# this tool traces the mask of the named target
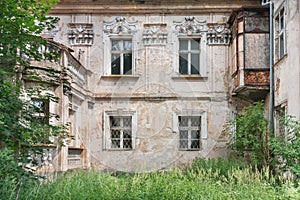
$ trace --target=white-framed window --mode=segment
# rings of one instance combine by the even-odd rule
[[[173,69],[175,73],[175,75],[184,76],[189,77],[187,76],[192,76],[207,77],[206,66],[206,41],[205,36],[200,35],[192,36],[185,36],[179,35],[181,36],[172,35],[175,37],[173,49]]]
[[[179,149],[182,150],[199,150],[200,148],[201,142],[200,137],[201,139],[201,116],[178,116],[178,122],[179,128],[178,126],[179,132]]]
[[[181,21],[174,21],[173,24],[172,40],[173,46],[173,65],[174,77],[182,77],[186,78],[191,77],[207,77],[206,66],[206,59],[207,37],[207,25],[206,21],[198,20],[192,16],[187,16]]]
[[[132,65],[133,67],[132,60],[132,40],[130,39],[112,39],[111,42],[111,74],[114,75],[125,75],[132,74]]]
[[[138,21],[131,22],[127,21],[126,17],[119,16],[110,21],[104,21],[103,24],[103,56],[103,75],[106,76],[126,76],[124,75],[135,76],[135,62],[137,58],[138,51],[137,50],[139,40],[137,32],[138,30]]]
[[[132,116],[111,116],[109,117],[110,125],[110,136],[111,144],[110,148],[113,149],[132,149]]]
[[[206,113],[207,112],[194,110],[195,111],[190,111],[174,112],[173,119],[173,128],[174,132],[178,133],[178,149],[181,151],[193,151],[206,150],[207,146],[207,128],[206,117]]]
[[[104,112],[104,141],[103,139],[104,144],[103,145],[104,149],[111,150],[131,150],[135,148],[135,143],[137,127],[137,116],[136,112],[132,111],[129,111],[117,110],[115,111],[108,111]]]
[[[275,23],[275,34],[274,32],[275,46],[274,52],[275,54],[275,62],[281,59],[286,53],[286,31],[285,33],[286,27],[286,17],[284,4],[282,4],[279,8],[277,12],[276,11],[274,19]]]
[[[200,48],[201,50],[200,42],[200,38],[179,38],[179,73],[183,75],[191,75],[195,74],[199,75],[200,73]]]

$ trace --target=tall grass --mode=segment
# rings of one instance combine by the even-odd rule
[[[190,166],[184,169],[172,169],[168,171],[136,174],[124,174],[106,173],[95,170],[87,171],[80,170],[65,173],[56,177],[55,180],[46,183],[33,185],[31,190],[24,191],[19,197],[19,199],[60,199],[64,200],[69,199],[75,200],[90,199],[128,199],[132,200],[149,199],[174,199],[178,200],[203,199],[283,199],[300,199],[300,186],[294,186],[288,181],[279,182],[274,176],[270,175],[268,169],[259,172],[245,165],[239,165],[234,162],[218,159],[216,160],[197,160]]]

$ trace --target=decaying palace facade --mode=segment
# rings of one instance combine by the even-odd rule
[[[50,14],[60,18],[56,28],[43,36],[65,46],[65,60],[60,63],[67,71],[71,86],[60,85],[60,90],[53,90],[60,98],[59,102],[49,106],[53,111],[61,115],[61,122],[70,122],[70,135],[75,139],[68,141],[65,147],[53,147],[47,154],[48,165],[55,170],[64,170],[80,167],[99,167],[122,171],[148,171],[187,163],[197,157],[226,157],[227,153],[226,145],[227,139],[222,134],[223,127],[232,117],[234,113],[251,102],[261,100],[269,100],[269,8],[261,5],[261,1],[255,0],[176,1],[122,0],[111,1],[91,0],[61,0],[57,7],[52,10]],[[299,7],[297,7],[298,16],[295,23],[299,27]],[[299,54],[295,63],[299,70]],[[298,1],[284,1],[286,5],[290,4]],[[278,69],[275,74],[287,73]],[[299,76],[297,98],[299,103]],[[276,82],[284,83],[285,79],[281,78]],[[283,85],[277,90],[285,90]],[[297,42],[299,51],[299,38]],[[299,117],[299,107],[297,113]]]

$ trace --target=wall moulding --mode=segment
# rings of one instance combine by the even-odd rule
[[[215,12],[219,12],[224,13],[224,12],[231,13],[232,9],[236,9],[240,8],[241,0],[230,0],[232,1],[216,0],[213,1],[209,0],[200,0],[189,1],[181,0],[171,1],[167,0],[155,1],[145,1],[144,5],[136,1],[130,1],[118,0],[114,1],[94,0],[60,0],[56,8],[52,9],[50,13],[53,14],[75,14],[87,13],[96,14],[129,14],[133,15],[138,14],[162,14],[160,13],[169,14],[181,14],[184,12],[191,14],[199,14]],[[243,0],[243,4],[253,4],[253,0]],[[260,5],[260,1],[257,1],[256,5]]]
[[[207,43],[210,45],[229,45],[232,36],[228,24],[224,23],[208,23],[207,26],[208,26],[207,39]]]
[[[167,24],[163,23],[150,23],[148,24],[144,24],[143,38],[143,42],[145,46],[150,46],[163,45],[167,45],[168,33],[166,29]]]
[[[68,37],[70,45],[77,46],[85,45],[89,45],[89,46],[93,44],[94,36],[93,28],[93,24],[89,23],[69,23],[68,26],[69,28],[68,33]]]

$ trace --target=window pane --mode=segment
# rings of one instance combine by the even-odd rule
[[[200,39],[192,39],[191,42],[191,50],[199,50],[200,48]]]
[[[180,131],[179,136],[181,141],[183,139],[188,139],[188,131]]]
[[[279,58],[279,40],[277,37],[275,40],[275,59],[278,60]]]
[[[124,43],[124,48],[123,46],[124,50],[132,50],[132,41],[130,40],[125,40]]]
[[[188,74],[188,54],[180,54],[179,57],[179,73],[182,74]]]
[[[200,138],[200,131],[199,130],[195,131],[196,130],[192,131],[191,132],[191,139],[193,140],[197,139],[198,141]]]
[[[122,49],[120,47],[120,43],[121,41],[116,40],[112,40],[112,50],[120,51],[118,50]]]
[[[196,127],[200,127],[200,118],[201,120],[200,116],[194,116],[196,117],[191,117],[191,126]]]
[[[119,74],[121,73],[120,68],[120,54],[112,54],[112,58],[111,69],[111,73],[114,74]]]
[[[188,117],[185,117],[179,116],[179,127],[188,127]]]
[[[111,130],[111,138],[114,139],[120,139],[120,130]]]
[[[280,36],[280,57],[279,55],[280,59],[284,54],[284,35],[283,32]]]
[[[199,64],[200,59],[199,58],[199,54],[191,54],[191,74],[200,74],[199,70],[199,66],[200,62]]]
[[[123,138],[126,139],[131,139],[131,130],[124,130],[123,133]]]
[[[131,150],[132,146],[132,140],[130,139],[124,139],[123,142],[123,148],[130,148]]]
[[[187,149],[188,147],[188,140],[187,139],[185,140],[180,140],[180,142],[179,147],[182,148]]]
[[[127,54],[123,54],[124,66],[124,74],[132,74],[132,54],[130,53],[125,53]]]
[[[283,8],[280,12],[280,30],[283,30],[284,28],[284,10]]]
[[[120,139],[112,139],[111,146],[111,148],[120,148]]]
[[[179,50],[188,50],[188,40],[180,40],[179,43]]]
[[[120,117],[118,117],[110,116],[110,127],[120,127],[120,120],[121,122]]]
[[[131,117],[130,116],[128,117],[123,117],[123,127],[129,127],[130,129],[131,125]]]
[[[191,143],[191,149],[199,149],[200,147],[200,140],[192,140]]]

